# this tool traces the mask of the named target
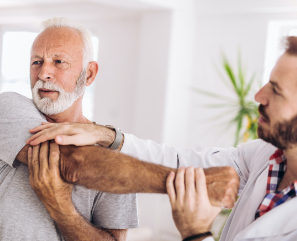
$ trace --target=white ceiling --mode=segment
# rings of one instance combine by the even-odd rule
[[[4,25],[32,24],[38,26],[42,20],[56,16],[63,16],[75,19],[83,23],[93,22],[94,23],[98,21],[115,19],[132,18],[137,18],[145,11],[157,11],[164,9],[164,7],[157,6],[142,0],[0,0],[0,24]]]
[[[195,2],[196,8],[199,13],[222,13],[220,14],[229,13],[250,13],[254,12],[263,13],[275,13],[292,12],[296,12],[297,8],[297,0],[205,0],[207,1],[201,0],[196,0]]]
[[[185,2],[191,0],[0,0],[0,24],[32,24],[38,26],[42,20],[56,16],[63,16],[73,18],[84,23],[96,23],[97,21],[128,18],[138,18],[143,12],[150,11],[155,11],[166,10],[172,8],[181,8]],[[228,14],[232,13],[267,12],[297,12],[297,0],[210,0],[193,0],[196,13],[201,14]]]

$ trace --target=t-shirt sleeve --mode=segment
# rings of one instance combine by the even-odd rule
[[[93,208],[92,213],[92,222],[95,226],[99,228],[114,229],[129,229],[138,227],[137,203],[136,194],[113,194],[100,192],[95,199]]]
[[[0,160],[5,162],[11,166],[16,166],[15,158],[17,155],[26,144],[26,140],[33,134],[28,133],[30,129],[40,125],[46,120],[45,118],[38,110],[31,99],[16,93],[12,92],[5,92],[0,94]]]

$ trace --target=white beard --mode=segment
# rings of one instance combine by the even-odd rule
[[[73,105],[74,102],[83,95],[86,85],[86,71],[83,69],[77,81],[75,89],[71,92],[67,92],[62,88],[56,84],[51,81],[46,81],[38,80],[32,89],[33,102],[40,111],[46,115],[53,115],[58,114],[66,110]],[[39,91],[40,88],[48,89],[49,90],[58,91],[59,93],[58,99],[53,100],[47,97],[40,98]]]

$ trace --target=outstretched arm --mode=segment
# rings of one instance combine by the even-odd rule
[[[80,184],[88,188],[113,193],[166,193],[166,179],[170,172],[176,172],[176,169],[166,167],[141,161],[127,155],[101,147],[91,146],[78,147],[74,146],[60,146],[60,166],[61,176],[68,182]],[[222,206],[232,208],[236,199],[239,185],[239,178],[235,170],[231,167],[215,167],[204,169],[209,197],[212,204],[218,206]],[[17,157],[22,163],[27,163],[26,155],[28,146],[25,146]]]

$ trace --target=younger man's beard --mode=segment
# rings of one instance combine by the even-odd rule
[[[288,149],[292,145],[293,145],[297,144],[297,115],[295,116],[289,120],[276,123],[271,129],[270,131],[266,130],[259,125],[257,131],[259,138],[260,138],[269,143],[280,149],[284,150]],[[264,106],[260,105],[259,108],[259,113],[263,115],[263,116],[267,116],[266,112],[265,111]]]
[[[62,88],[56,84],[50,81],[46,81],[38,80],[32,89],[33,102],[40,111],[46,115],[53,115],[58,114],[64,111],[73,105],[76,100],[81,97],[85,90],[86,78],[86,70],[83,69],[76,83],[75,89],[71,92],[67,92]],[[57,100],[52,100],[47,97],[41,98],[39,94],[39,89],[42,88],[52,90],[60,92]]]

